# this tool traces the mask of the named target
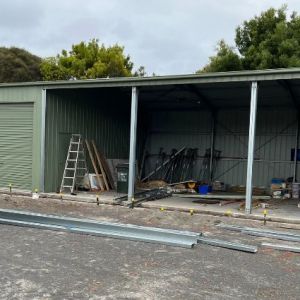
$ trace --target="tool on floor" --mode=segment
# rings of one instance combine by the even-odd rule
[[[181,153],[187,148],[184,147],[182,148],[178,151],[174,151],[174,152],[170,157],[170,158],[165,161],[161,165],[156,168],[145,177],[140,180],[143,182],[148,179],[153,175],[157,173],[157,172],[168,164],[172,161]]]
[[[60,193],[66,190],[69,190],[71,194],[74,194],[75,188],[78,180],[83,178],[87,172],[87,167],[84,150],[81,134],[72,134],[69,146],[62,180],[60,189]]]
[[[166,188],[155,188],[153,189],[140,191],[135,193],[134,196],[134,202],[129,203],[127,207],[134,208],[135,206],[139,206],[142,202],[151,201],[152,201],[165,198],[172,196],[172,193],[170,189]],[[128,200],[127,195],[125,196],[119,197],[114,199],[114,203],[117,204],[123,204],[121,203]]]

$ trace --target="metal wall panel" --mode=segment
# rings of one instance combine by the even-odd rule
[[[253,180],[254,186],[269,186],[271,179],[274,177],[286,178],[292,176],[293,162],[290,160],[291,156],[291,148],[294,148],[296,128],[296,112],[293,110],[263,110],[258,108],[256,136],[255,143],[255,156]],[[216,179],[232,184],[245,185],[246,179],[246,168],[248,133],[249,111],[243,110],[241,111],[229,111],[221,112],[218,116],[219,122],[216,132],[216,149],[222,150],[222,156],[229,157],[219,162],[216,175]],[[230,133],[224,129],[223,125],[232,132]]]
[[[196,111],[192,112],[188,111],[174,111],[166,112],[156,111],[151,114],[151,123],[150,127],[149,140],[147,143],[147,149],[150,154],[157,154],[161,147],[168,155],[173,148],[178,150],[183,147],[192,148],[198,148],[198,155],[202,157],[205,153],[205,150],[210,147],[211,132],[211,113],[208,111]],[[146,173],[154,169],[158,156],[152,155],[148,159],[145,167],[146,169]],[[202,163],[202,158],[199,158],[194,168],[195,175],[196,177]]]
[[[88,139],[94,139],[100,150],[105,154],[107,158],[118,158],[127,159],[129,151],[129,119],[130,115],[128,103],[109,98],[99,98],[99,95],[88,91],[84,93],[77,93],[73,91],[63,92],[52,92],[48,91],[47,99],[46,118],[46,142],[45,165],[45,191],[56,191],[60,185],[70,139],[72,133],[77,134],[81,134]]]
[[[293,163],[291,160],[291,149],[294,148],[296,128],[296,111],[291,109],[277,110],[276,108],[267,110],[258,108],[255,150],[254,175],[253,173],[254,186],[263,186],[268,187],[272,178],[275,177],[286,178],[292,176],[293,172]],[[153,112],[152,117],[150,141],[148,145],[148,149],[151,154],[157,154],[161,146],[169,152],[173,148],[190,147],[199,149],[198,154],[203,157],[206,148],[210,148],[210,138],[211,114],[205,111],[195,112],[181,111],[183,112]],[[249,118],[249,110],[223,110],[218,112],[217,117],[215,144],[215,149],[220,150],[223,158],[219,161],[215,176],[215,179],[223,181],[228,184],[237,185],[245,185],[246,179],[247,157]],[[147,171],[154,168],[156,160],[154,155],[148,162]],[[200,157],[198,163],[195,169],[200,168],[202,161]],[[193,174],[197,177],[197,169]]]
[[[32,157],[33,135],[33,103],[13,103],[1,104],[0,102],[0,178],[1,186],[7,186],[10,184],[17,188],[28,189],[32,189]]]

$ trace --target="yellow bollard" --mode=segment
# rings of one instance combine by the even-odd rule
[[[267,211],[265,208],[263,212],[264,218],[264,225],[266,225],[266,223]]]
[[[232,215],[232,211],[231,210],[227,210],[225,213],[226,216],[231,217]]]
[[[33,193],[32,194],[32,199],[36,199],[35,200],[39,199],[38,189],[36,188],[35,188]]]
[[[194,210],[192,209],[190,209],[190,215],[192,216],[194,214]]]

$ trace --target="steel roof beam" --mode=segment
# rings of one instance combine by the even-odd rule
[[[204,103],[204,104],[210,111],[214,113],[217,110],[211,103],[195,86],[196,85],[185,85],[184,88],[194,94],[198,97],[199,97],[199,101]]]
[[[293,90],[291,85],[288,80],[277,80],[278,84],[284,88],[288,93],[288,94],[294,105],[294,106],[298,111],[300,114],[300,105]]]

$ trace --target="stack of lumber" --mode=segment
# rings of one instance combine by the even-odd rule
[[[245,194],[246,192],[246,187],[241,185],[237,185],[239,186],[231,186],[228,190],[229,193],[234,193]],[[253,195],[259,196],[264,195],[269,195],[264,187],[253,187]]]
[[[94,141],[89,142],[88,140],[85,140],[86,145],[91,162],[101,191],[105,191],[106,190],[108,191],[115,188],[114,181],[105,157],[102,152],[98,150],[96,145]]]

